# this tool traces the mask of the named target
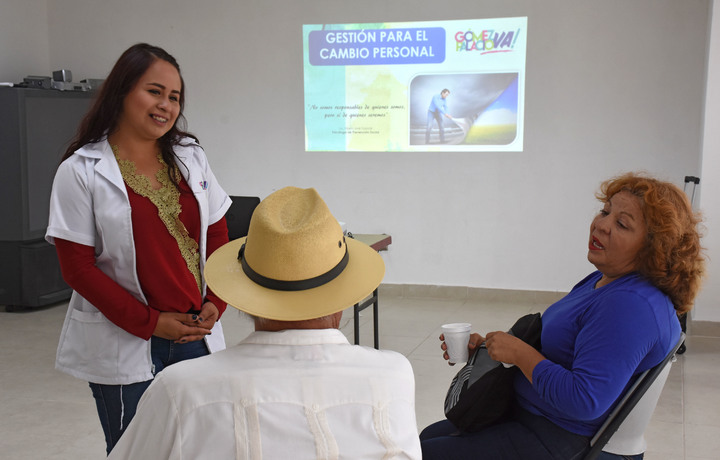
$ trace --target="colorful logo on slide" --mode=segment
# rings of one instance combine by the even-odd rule
[[[456,51],[460,52],[467,51],[478,51],[482,54],[486,54],[512,51],[520,34],[520,29],[507,31],[483,30],[477,34],[471,30],[465,31],[459,31],[455,33]]]

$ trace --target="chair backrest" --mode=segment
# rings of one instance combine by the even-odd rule
[[[672,363],[671,360],[664,368],[653,383],[650,386],[645,394],[620,425],[617,430],[610,438],[601,451],[623,456],[637,455],[645,452],[647,445],[644,434],[646,429],[649,424],[657,404],[670,371]]]
[[[623,397],[591,440],[591,449],[583,460],[593,460],[603,451],[621,455],[636,455],[644,452],[646,448],[644,433],[653,413],[670,370],[673,357],[685,339],[685,334],[681,333],[680,339],[663,361],[654,367],[642,373],[628,390]]]
[[[240,196],[230,196],[232,203],[225,216],[227,222],[229,239],[232,240],[246,236],[248,232],[251,217],[255,209],[260,202],[260,197]]]

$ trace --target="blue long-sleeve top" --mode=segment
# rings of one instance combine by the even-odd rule
[[[447,112],[447,103],[446,99],[442,98],[442,94],[435,94],[432,99],[428,111],[434,113],[439,111],[444,116]]]
[[[516,396],[520,405],[530,412],[544,416],[566,430],[586,436],[594,434],[636,375],[658,364],[679,340],[681,328],[670,299],[638,274],[631,273],[596,290],[595,286],[603,274],[595,271],[575,286],[569,294],[548,308],[542,317],[541,353],[548,358],[535,365],[532,384],[519,372],[515,382]]]

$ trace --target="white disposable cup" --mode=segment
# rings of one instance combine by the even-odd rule
[[[449,358],[449,363],[463,363],[468,361],[468,345],[471,328],[471,323],[453,323],[449,324],[441,325],[442,332],[444,336],[444,341],[447,347],[447,351]]]

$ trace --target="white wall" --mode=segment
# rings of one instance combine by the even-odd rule
[[[27,75],[48,75],[49,55],[49,47],[47,13],[47,0],[2,0],[0,7],[0,82],[20,83]]]
[[[681,185],[684,175],[702,176],[704,200],[712,193],[708,178],[700,173],[708,0],[606,0],[559,0],[504,2],[385,0],[346,1],[236,0],[126,0],[122,2],[98,2],[94,0],[47,0],[47,10],[16,6],[34,27],[52,17],[47,29],[48,73],[59,68],[71,69],[75,78],[103,78],[119,54],[132,43],[146,41],[164,47],[179,59],[188,91],[187,115],[190,130],[199,135],[219,179],[230,194],[264,196],[285,185],[315,186],[337,216],[355,233],[392,233],[393,243],[385,257],[388,283],[437,284],[509,289],[566,290],[593,268],[585,260],[589,220],[599,207],[592,196],[600,181],[621,171],[643,169]],[[301,24],[499,17],[528,16],[525,153],[345,153],[304,151]],[[696,320],[720,314],[720,305],[699,303]],[[27,28],[15,28],[11,38],[21,40]],[[31,72],[21,65],[14,72],[19,78]],[[0,18],[0,30],[12,22],[4,13]],[[5,69],[7,52],[0,50],[0,69]],[[713,160],[706,147],[705,162]]]
[[[706,234],[703,240],[703,244],[707,249],[710,260],[708,267],[708,276],[702,292],[696,301],[696,305],[692,318],[696,320],[720,322],[720,283],[718,279],[720,272],[720,129],[720,52],[720,3],[715,2],[713,7],[712,16],[712,25],[710,38],[706,96],[705,101],[705,113],[702,164],[700,207],[705,216]]]

